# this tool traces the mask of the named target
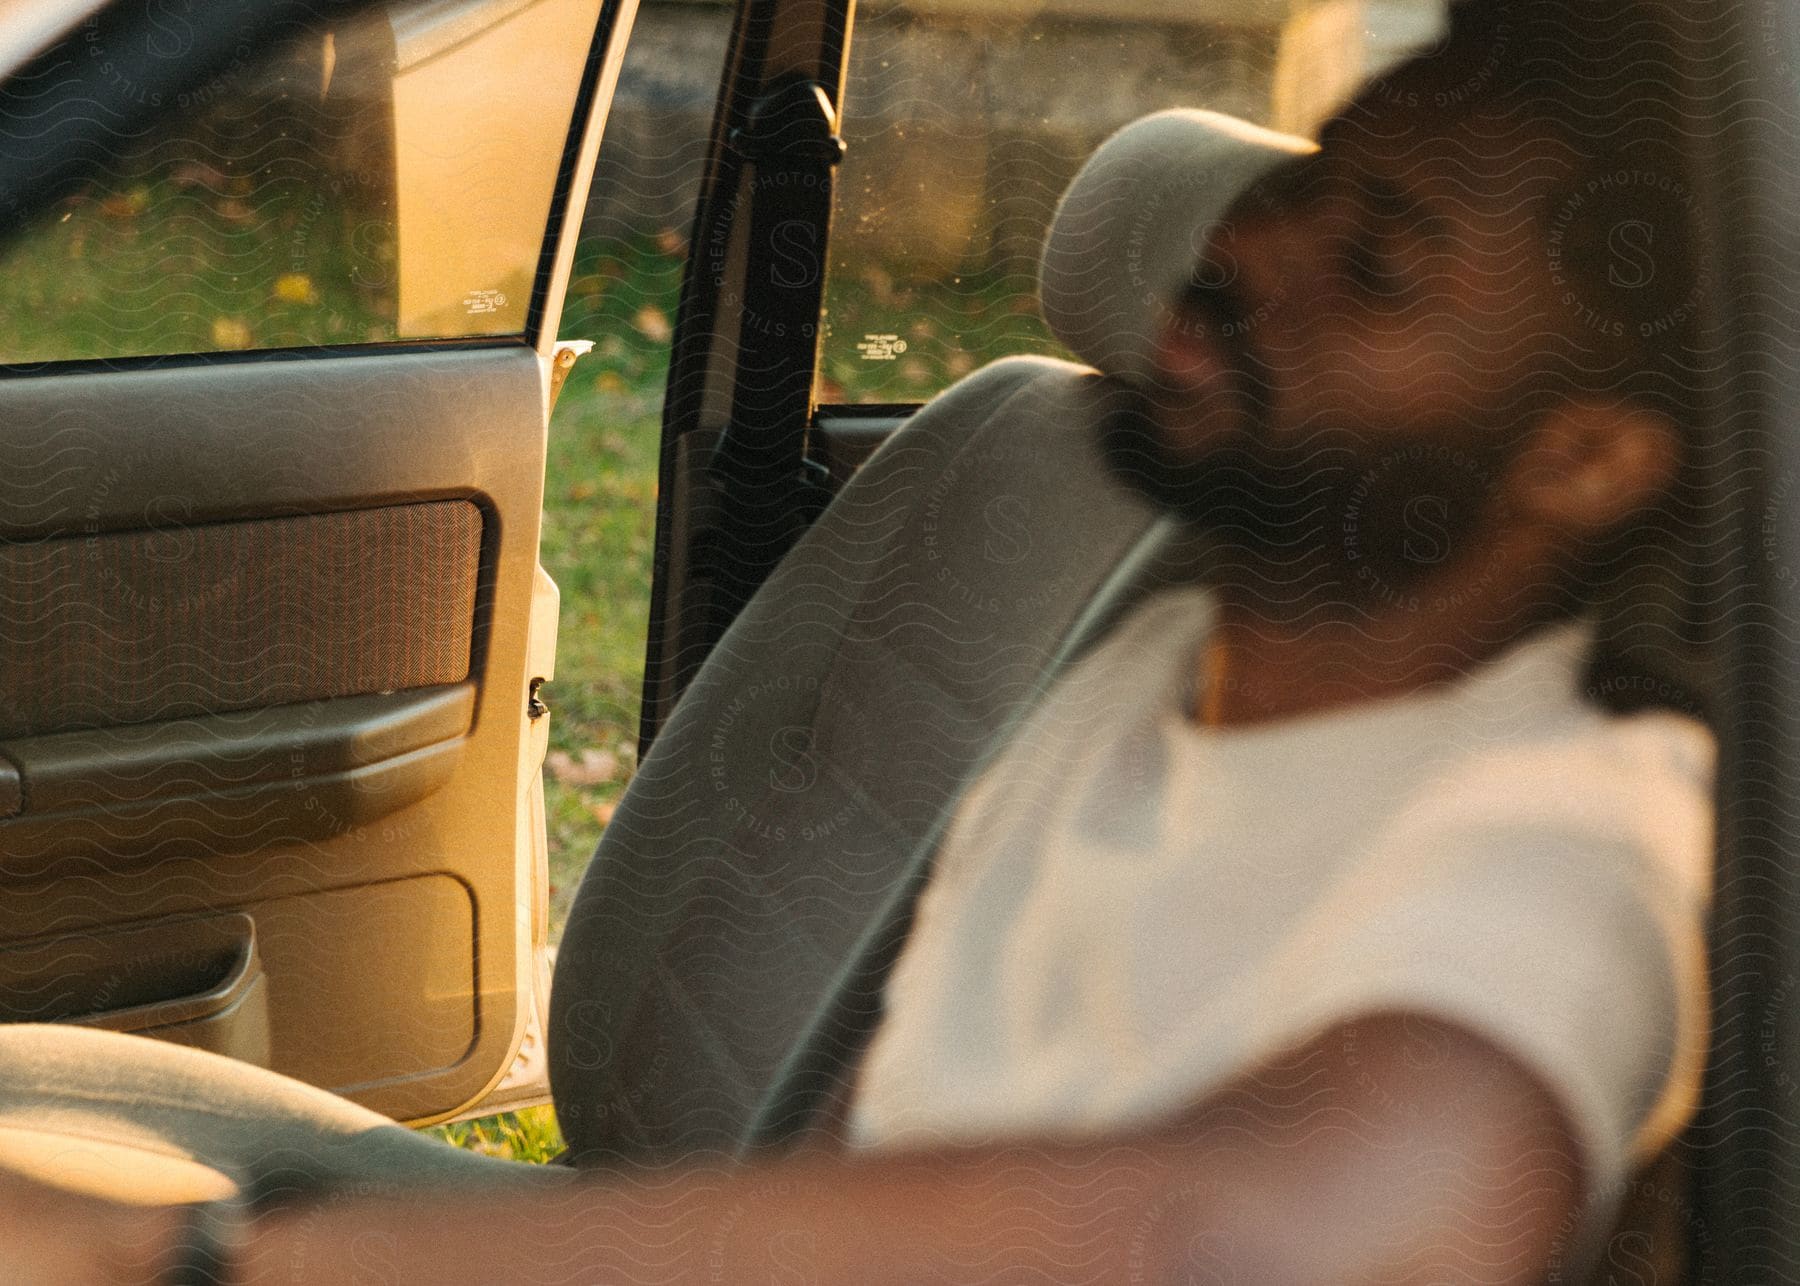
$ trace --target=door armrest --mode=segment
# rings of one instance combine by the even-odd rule
[[[0,761],[17,767],[21,807],[0,824],[0,870],[23,871],[18,862],[79,853],[109,857],[146,857],[165,841],[202,829],[214,853],[240,839],[245,849],[281,840],[316,838],[394,811],[427,795],[448,777],[473,722],[476,687],[468,682],[422,689],[333,699],[219,715],[0,741]],[[218,825],[226,816],[255,819],[257,827]]]

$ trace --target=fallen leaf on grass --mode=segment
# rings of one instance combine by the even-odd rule
[[[867,269],[863,274],[862,282],[876,304],[884,307],[892,305],[895,300],[893,275],[878,267]]]
[[[274,297],[282,302],[298,304],[312,304],[317,302],[318,296],[311,278],[307,274],[295,272],[280,275],[273,284]]]
[[[665,313],[653,305],[644,305],[634,316],[632,324],[642,334],[653,342],[659,344],[668,342],[672,335],[672,328]]]
[[[110,218],[121,219],[135,218],[146,210],[150,203],[150,193],[147,187],[139,186],[122,193],[114,194],[106,197],[101,201],[99,207],[102,214]]]
[[[248,349],[253,344],[253,336],[249,326],[241,319],[230,317],[221,317],[214,320],[211,327],[211,336],[214,347],[219,350]]]
[[[617,757],[605,749],[592,748],[581,751],[578,758],[563,751],[552,751],[546,756],[545,767],[558,782],[576,787],[597,785],[614,779],[618,769]]]
[[[175,166],[170,176],[175,186],[182,188],[198,187],[217,192],[223,190],[227,185],[229,177],[215,167],[199,161],[189,161]]]

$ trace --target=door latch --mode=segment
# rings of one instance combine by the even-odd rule
[[[549,408],[553,410],[567,377],[578,359],[592,350],[595,345],[590,340],[558,340],[554,347],[551,360],[549,395]]]

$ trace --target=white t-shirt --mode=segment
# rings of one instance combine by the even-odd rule
[[[1610,1221],[1635,1164],[1652,1158],[1692,1114],[1707,1042],[1703,925],[1711,883],[1713,740],[1700,723],[1669,713],[1612,717],[1582,701],[1579,686],[1590,631],[1576,624],[1541,630],[1459,682],[1422,694],[1244,729],[1204,730],[1185,713],[1209,613],[1205,596],[1187,591],[1149,602],[1055,689],[961,807],[886,991],[886,1013],[862,1069],[848,1125],[853,1146],[935,1146],[1023,1136],[1080,1137],[1171,1118],[1280,1049],[1344,1019],[1396,1008],[1450,1020],[1484,1035],[1524,1063],[1560,1098],[1584,1147],[1589,1189],[1581,1242]]]

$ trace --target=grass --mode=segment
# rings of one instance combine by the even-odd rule
[[[570,898],[633,770],[652,569],[661,398],[667,371],[669,333],[680,283],[682,252],[677,238],[667,236],[581,245],[560,333],[567,339],[593,339],[596,350],[574,367],[551,419],[541,559],[562,592],[556,679],[550,684],[551,752],[545,776],[549,847],[552,939],[560,937]]]
[[[547,1163],[563,1150],[563,1140],[552,1109],[544,1106],[472,1121],[437,1127],[429,1132],[458,1147],[488,1155],[530,1163]]]
[[[31,362],[379,341],[395,338],[391,226],[328,201],[304,184],[271,180],[259,184],[197,164],[160,165],[108,189],[91,189],[68,198],[44,221],[5,246],[5,272],[0,274],[0,361]]]

